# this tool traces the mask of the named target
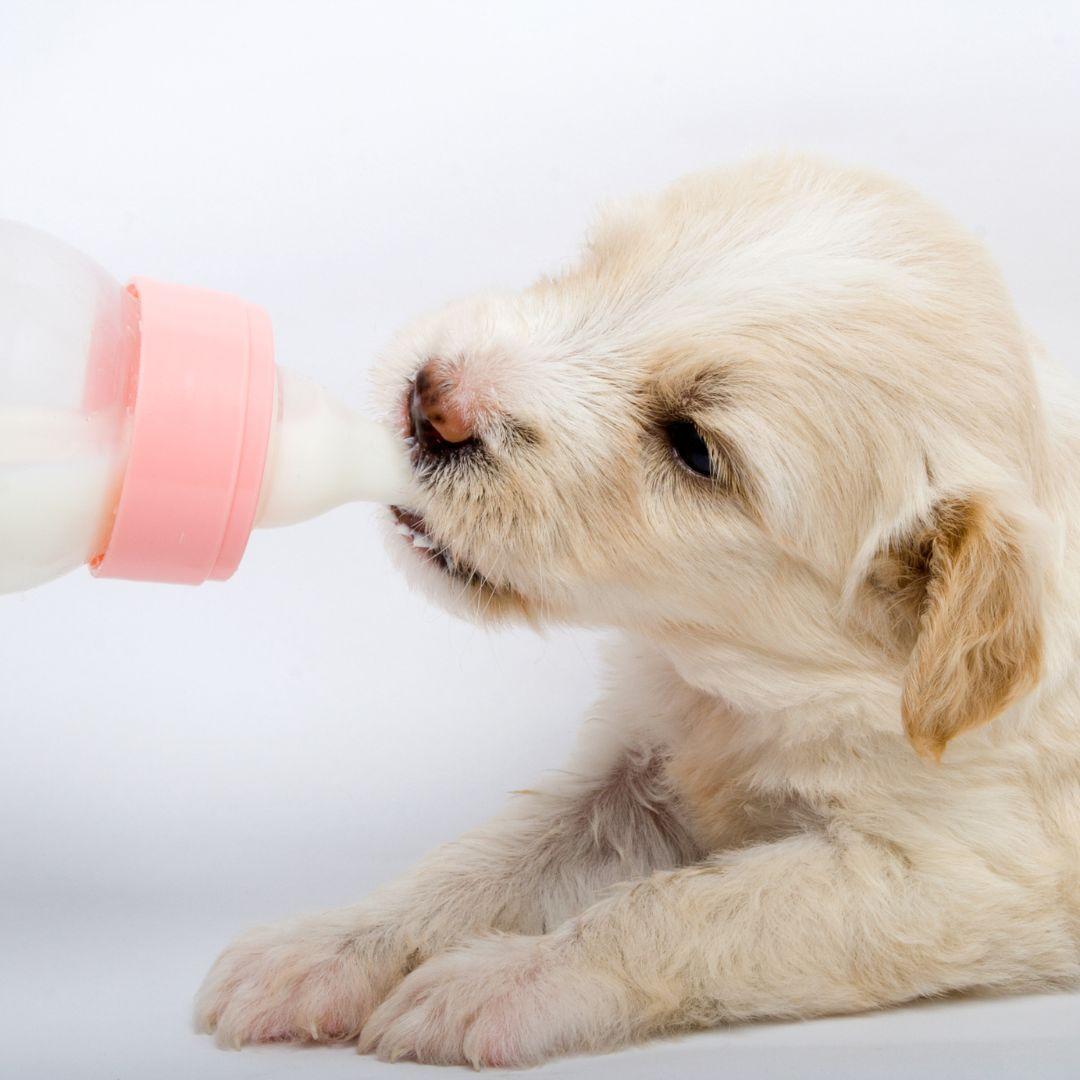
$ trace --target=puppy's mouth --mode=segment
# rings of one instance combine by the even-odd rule
[[[395,506],[390,506],[396,522],[395,529],[420,557],[456,579],[473,585],[482,586],[489,585],[486,579],[475,568],[456,557],[449,547],[437,542],[431,537],[423,517],[411,511]]]

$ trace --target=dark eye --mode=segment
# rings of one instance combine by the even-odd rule
[[[667,425],[666,432],[674,454],[686,467],[699,474],[708,477],[712,476],[712,469],[708,447],[693,423],[682,421],[674,421]]]

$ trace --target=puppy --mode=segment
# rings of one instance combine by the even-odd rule
[[[481,295],[422,320],[395,340],[380,370],[383,399],[410,439],[420,497],[396,513],[398,553],[412,575],[455,609],[476,617],[615,627],[608,691],[586,723],[570,769],[517,798],[501,817],[435,852],[404,878],[356,906],[253,931],[218,958],[198,997],[197,1023],[227,1045],[266,1040],[354,1040],[383,1059],[509,1067],[731,1021],[851,1012],[977,987],[1013,991],[1073,985],[1080,974],[1080,533],[1080,404],[1019,323],[998,273],[978,242],[910,190],[875,175],[786,157],[692,177],[604,216],[576,269],[514,295]]]

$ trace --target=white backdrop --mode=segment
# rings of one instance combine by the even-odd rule
[[[0,213],[64,236],[123,278],[136,272],[235,292],[266,306],[275,320],[279,359],[362,403],[372,356],[404,318],[476,287],[518,285],[570,258],[598,199],[655,188],[681,173],[775,147],[803,148],[895,172],[933,195],[988,241],[1003,265],[1021,310],[1056,354],[1080,371],[1077,283],[1080,278],[1080,13],[1075,2],[604,3],[83,2],[0,0]],[[269,1048],[227,1055],[187,1029],[190,996],[217,949],[247,924],[349,900],[495,809],[509,791],[559,763],[596,685],[595,639],[578,633],[489,632],[456,623],[411,594],[391,571],[367,508],[354,507],[286,531],[257,534],[234,581],[197,590],[93,581],[83,572],[0,605],[0,1076],[107,1078],[441,1075],[415,1066],[382,1066],[346,1051]],[[950,1076],[1073,1076],[1080,1056],[1080,996],[923,1005],[882,1015],[719,1032],[611,1057],[548,1065],[546,1076]]]

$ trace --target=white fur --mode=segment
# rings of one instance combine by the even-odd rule
[[[390,348],[380,376],[391,416],[421,364],[439,359],[486,448],[483,464],[423,472],[425,528],[464,570],[456,577],[399,543],[409,573],[467,615],[614,626],[623,634],[610,659],[611,690],[597,706],[570,767],[360,906],[257,931],[223,953],[199,994],[198,1023],[224,1041],[354,1038],[381,1058],[512,1066],[718,1022],[858,1010],[980,986],[1006,990],[1072,985],[1080,974],[1080,579],[1080,410],[1074,390],[1020,328],[999,277],[979,245],[913,193],[878,176],[782,158],[688,179],[661,195],[610,211],[575,270],[521,293],[467,300],[411,327]],[[663,440],[663,416],[689,416],[713,441],[726,479],[711,484],[681,470]]]

